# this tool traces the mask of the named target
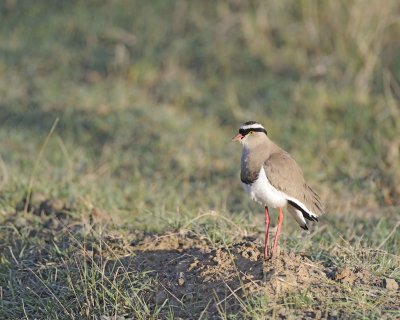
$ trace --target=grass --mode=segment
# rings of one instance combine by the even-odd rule
[[[262,210],[243,195],[238,178],[239,146],[229,143],[240,123],[251,119],[264,123],[272,139],[291,153],[300,164],[308,181],[320,193],[326,204],[328,213],[308,234],[301,232],[289,217],[284,221],[283,240],[285,250],[305,254],[325,267],[348,267],[353,270],[366,270],[379,279],[386,277],[399,280],[400,169],[398,162],[400,149],[399,128],[400,66],[399,62],[400,10],[397,1],[347,1],[231,1],[225,2],[141,1],[36,1],[31,3],[11,0],[0,3],[0,141],[0,318],[11,319],[31,318],[72,319],[123,316],[139,319],[175,318],[192,310],[200,318],[206,319],[220,296],[211,296],[207,302],[186,302],[182,297],[162,299],[159,275],[126,263],[136,254],[130,242],[140,242],[149,234],[190,231],[206,239],[211,248],[230,248],[239,239],[250,236],[260,240],[263,227]],[[303,317],[374,318],[397,318],[400,310],[387,304],[397,293],[386,291],[378,286],[365,286],[351,290],[330,279],[324,285],[338,293],[323,300],[312,287],[275,297],[234,295],[238,310],[220,303],[216,315],[221,318]],[[57,127],[50,132],[57,118]]]

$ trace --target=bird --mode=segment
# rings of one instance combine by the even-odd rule
[[[252,200],[264,206],[265,210],[265,227],[264,258],[268,260],[268,245],[270,218],[268,208],[278,208],[278,223],[273,246],[270,258],[275,257],[283,218],[283,209],[287,207],[287,210],[304,230],[308,230],[307,220],[312,221],[318,221],[318,217],[323,214],[325,210],[320,197],[305,181],[302,170],[290,154],[281,148],[270,139],[263,125],[255,121],[247,121],[240,126],[239,133],[231,140],[238,141],[242,144],[241,167],[240,178],[244,189]]]

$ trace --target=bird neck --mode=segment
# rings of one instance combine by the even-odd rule
[[[252,142],[252,144],[244,144],[243,147],[241,161],[241,178],[242,182],[247,183],[251,183],[257,178],[260,171],[264,163],[269,157],[271,153],[273,153],[275,145],[269,140],[264,140]]]

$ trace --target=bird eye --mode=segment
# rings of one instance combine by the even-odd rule
[[[253,134],[254,131],[251,131],[248,133]]]

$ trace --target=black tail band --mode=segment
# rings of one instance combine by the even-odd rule
[[[288,203],[294,207],[302,212],[304,218],[311,221],[318,221],[318,218],[313,216],[312,216],[302,208],[296,203],[294,201],[290,200],[288,200]]]

